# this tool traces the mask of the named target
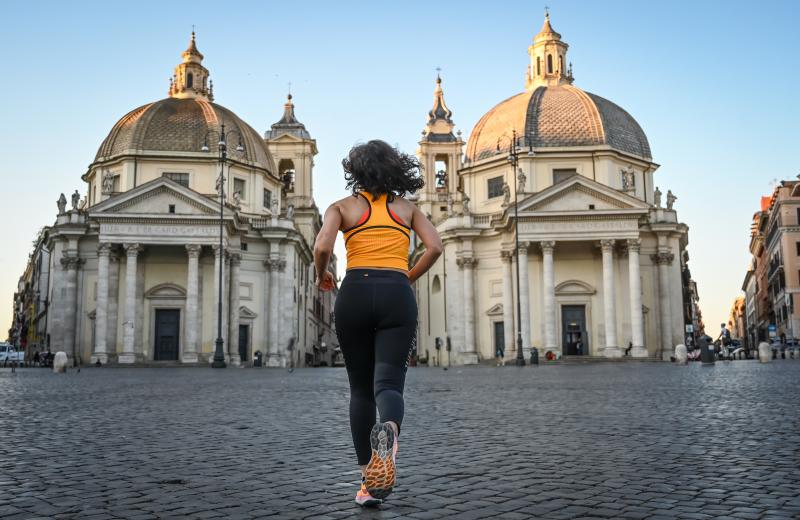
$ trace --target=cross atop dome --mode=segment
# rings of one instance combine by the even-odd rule
[[[209,79],[209,72],[202,64],[204,56],[196,47],[196,31],[192,30],[190,41],[186,50],[181,54],[182,62],[175,67],[173,76],[170,80],[169,97],[182,99],[191,98],[213,101],[213,85]]]
[[[545,7],[545,18],[539,33],[534,36],[533,43],[528,50],[530,61],[526,75],[526,90],[533,90],[541,86],[555,86],[563,84],[571,84],[573,80],[571,66],[567,67],[566,55],[569,45],[561,40],[561,34],[554,30],[550,21],[549,11]]]

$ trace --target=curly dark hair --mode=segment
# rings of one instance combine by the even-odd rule
[[[371,140],[367,143],[354,146],[342,163],[345,173],[346,185],[354,194],[358,191],[367,191],[375,198],[381,194],[386,193],[390,201],[396,196],[401,196],[405,193],[413,193],[420,189],[424,186],[424,180],[418,175],[422,167],[416,157],[403,153],[381,140]]]

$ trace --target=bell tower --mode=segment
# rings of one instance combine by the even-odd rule
[[[446,218],[454,203],[459,201],[461,188],[458,173],[462,166],[462,149],[465,144],[461,137],[461,131],[453,135],[454,124],[452,120],[452,112],[445,103],[441,76],[437,74],[433,106],[428,113],[428,120],[419,143],[417,155],[423,168],[425,185],[419,195],[417,203],[423,213],[430,216],[431,220],[435,223]]]
[[[561,40],[561,35],[552,28],[549,16],[549,12],[545,11],[545,18],[542,28],[534,38],[533,43],[528,50],[530,61],[526,75],[526,90],[531,91],[540,86],[555,86],[563,84],[571,84],[573,81],[571,64],[567,65],[567,56],[568,44]]]
[[[295,115],[292,95],[288,94],[282,118],[271,126],[271,130],[266,132],[265,137],[269,149],[275,160],[277,168],[277,174],[282,183],[282,199],[288,204],[293,204],[295,208],[313,206],[313,196],[312,173],[314,162],[314,157],[318,152],[316,142],[302,123],[298,121]]]

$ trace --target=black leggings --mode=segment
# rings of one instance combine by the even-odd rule
[[[376,404],[383,422],[392,421],[401,427],[404,411],[403,391],[409,353],[416,341],[417,305],[407,275],[398,271],[359,268],[348,270],[337,295],[335,305],[335,319],[336,331],[347,369],[351,394],[349,411],[352,437],[359,465],[367,464],[371,458],[370,431],[376,420]]]

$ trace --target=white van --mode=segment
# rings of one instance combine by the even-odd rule
[[[12,345],[6,342],[0,342],[0,364],[8,365],[14,362],[15,358],[18,364],[22,364],[24,361],[24,351],[17,352]]]

